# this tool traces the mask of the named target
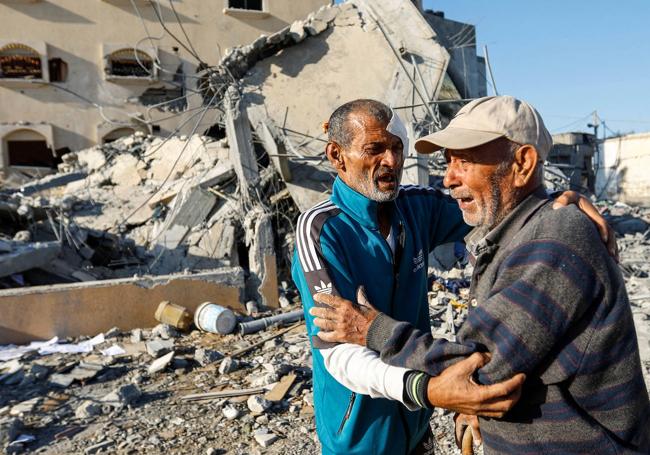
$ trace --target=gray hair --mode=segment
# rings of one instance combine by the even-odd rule
[[[349,148],[354,138],[354,133],[348,122],[351,113],[363,112],[373,117],[382,122],[388,123],[391,119],[392,115],[391,109],[383,103],[372,99],[358,99],[346,103],[338,107],[332,114],[329,120],[327,129],[329,142],[334,142],[345,149]]]

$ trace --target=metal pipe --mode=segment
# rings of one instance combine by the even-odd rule
[[[500,96],[499,95],[495,82],[490,62],[489,58],[487,45],[484,45],[484,55],[486,63],[487,68],[489,73],[494,91],[496,96]]]
[[[301,320],[304,316],[303,310],[302,309],[263,318],[247,322],[243,322],[239,324],[239,330],[240,334],[245,335],[257,332],[263,330],[276,323],[288,323]]]

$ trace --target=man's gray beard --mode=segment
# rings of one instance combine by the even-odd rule
[[[505,209],[502,205],[502,192],[499,184],[502,177],[507,173],[508,169],[507,164],[503,164],[489,177],[490,191],[490,200],[488,206],[481,207],[481,216],[478,222],[472,225],[479,227],[485,227],[489,229],[493,228],[503,220],[507,214]]]
[[[369,199],[370,199],[376,202],[388,202],[394,200],[397,196],[399,192],[399,183],[394,190],[389,192],[381,191],[378,186],[377,182],[373,179],[368,178],[361,182],[360,187],[360,192]]]

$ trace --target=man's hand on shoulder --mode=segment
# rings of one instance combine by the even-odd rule
[[[505,381],[491,385],[477,385],[472,378],[474,372],[489,362],[490,355],[482,353],[474,353],[469,357],[447,368],[438,376],[431,377],[428,384],[427,395],[431,405],[451,410],[461,414],[477,415],[500,418],[517,403],[520,397],[523,384],[525,380],[525,375],[520,373]]]
[[[582,211],[596,226],[601,236],[602,241],[606,244],[608,250],[611,256],[618,262],[619,260],[618,246],[616,240],[614,231],[591,201],[584,196],[574,191],[565,191],[558,196],[554,201],[553,208],[557,209],[571,205],[576,205],[578,209]]]
[[[315,317],[314,324],[321,329],[318,333],[318,337],[327,342],[352,343],[365,346],[369,327],[379,313],[369,302],[365,294],[363,287],[359,287],[357,291],[358,304],[342,298],[327,294],[315,294],[314,300],[328,307],[314,307],[308,312]]]

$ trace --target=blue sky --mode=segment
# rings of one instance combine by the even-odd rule
[[[551,132],[571,130],[588,130],[585,125],[591,121],[589,114],[595,109],[611,131],[650,131],[650,0],[621,0],[617,2],[601,0],[528,1],[502,0],[424,0],[424,7],[444,11],[447,18],[476,25],[479,53],[487,45],[497,87],[500,94],[509,94],[525,99],[538,108]]]
[[[634,132],[650,131],[650,0],[562,0],[533,1],[519,0],[424,0],[424,8],[444,11],[447,18],[476,25],[479,54],[483,53],[483,45],[487,45],[497,87],[500,94],[509,94],[526,100],[538,108],[551,132],[574,130],[590,131],[585,125],[591,121],[590,115],[595,109],[611,131]],[[487,93],[493,93],[490,86]]]

